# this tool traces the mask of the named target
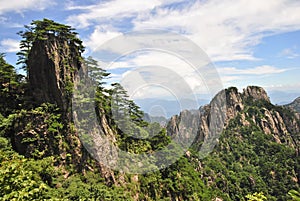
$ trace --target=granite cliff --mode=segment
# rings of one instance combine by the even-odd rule
[[[286,106],[292,109],[298,113],[299,115],[300,113],[300,97],[296,98],[292,103],[285,105]]]
[[[74,48],[75,44],[72,44],[65,40],[59,40],[57,37],[49,35],[47,40],[38,40],[34,42],[29,53],[28,60],[28,73],[31,93],[34,103],[39,104],[47,102],[50,103],[55,104],[66,114],[68,113],[68,109],[70,109],[71,105],[70,99],[72,94],[74,78],[79,69],[83,67],[81,56],[80,52]]]
[[[177,135],[186,134],[186,132],[180,132],[184,130],[184,127],[189,127],[192,125],[199,130],[194,131],[198,133],[195,139],[195,143],[200,142],[209,137],[209,131],[212,126],[211,123],[211,113],[216,114],[215,118],[224,118],[224,121],[214,119],[215,122],[225,123],[216,127],[221,128],[226,128],[233,119],[239,126],[248,126],[255,125],[261,129],[265,134],[273,136],[274,140],[278,143],[288,144],[290,146],[296,148],[300,147],[298,134],[300,133],[300,128],[299,117],[288,109],[284,107],[273,105],[264,89],[256,86],[249,86],[240,93],[234,86],[225,90],[226,98],[220,100],[226,103],[221,107],[214,107],[215,103],[220,101],[215,101],[221,93],[214,98],[210,104],[200,107],[198,111],[183,111],[178,115],[172,117],[167,126],[167,129],[170,136]],[[218,113],[213,110],[219,109]],[[189,122],[189,124],[183,123],[184,121]],[[189,136],[182,136],[183,139]]]

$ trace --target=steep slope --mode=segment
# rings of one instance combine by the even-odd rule
[[[298,113],[300,114],[300,97],[296,98],[292,103],[285,105],[286,106],[292,109]]]
[[[193,148],[191,150],[195,155],[188,154],[191,162],[196,168],[207,185],[215,189],[220,189],[223,193],[217,193],[220,200],[244,200],[244,197],[251,192],[262,192],[267,196],[269,200],[287,200],[286,194],[291,189],[299,189],[300,179],[300,159],[299,155],[300,139],[300,121],[296,114],[284,107],[272,105],[264,89],[256,86],[249,86],[240,93],[233,87],[225,90],[226,96],[226,101],[224,129],[221,135],[217,137],[217,143],[212,144],[216,146],[207,157],[200,160],[198,158],[202,150],[203,141],[209,137],[211,104],[201,108],[196,112],[183,111],[179,116],[172,117],[167,127],[169,135],[182,135],[183,127],[189,127],[189,124],[182,123],[182,121],[194,122],[198,123],[198,130],[199,136],[195,139]],[[187,136],[180,136],[184,138]]]
[[[95,168],[100,172],[101,177],[105,178],[107,182],[116,182],[113,175],[113,172],[97,162],[84,147],[78,132],[75,128],[72,107],[72,96],[74,92],[74,83],[78,73],[85,77],[91,70],[84,59],[81,55],[84,49],[81,41],[77,38],[77,34],[71,27],[57,23],[47,19],[40,21],[33,21],[32,27],[22,34],[25,42],[29,44],[30,49],[24,49],[26,57],[25,63],[28,74],[28,89],[27,97],[30,101],[23,110],[10,116],[10,126],[5,130],[11,138],[12,147],[19,153],[29,158],[42,159],[50,156],[54,156],[57,166],[64,166],[65,168],[72,166],[71,170],[81,172]],[[99,122],[105,134],[113,138],[116,133],[116,129],[112,129],[103,111],[103,108],[98,108],[99,112]]]
[[[28,55],[28,59],[27,64],[29,81],[31,93],[30,95],[33,97],[33,102],[38,105],[42,103],[50,103],[55,104],[66,114],[70,112],[71,100],[74,78],[79,69],[84,67],[82,62],[81,51],[77,44],[70,39],[63,39],[53,34],[45,34],[44,38],[39,40],[34,41]],[[58,34],[63,34],[58,30],[57,30]]]
[[[299,120],[295,114],[287,109],[286,108],[272,105],[267,94],[263,88],[255,86],[249,86],[240,93],[233,87],[225,90],[226,96],[226,105],[219,114],[225,113],[224,127],[226,128],[230,120],[238,118],[238,125],[245,126],[255,125],[261,129],[265,133],[272,136],[277,143],[284,143],[295,148],[299,146],[299,139],[294,138],[292,137],[300,132]],[[198,142],[208,137],[210,126],[210,119],[212,100],[211,104],[200,108],[196,115],[187,115],[188,111],[184,111],[178,116],[173,116],[167,126],[168,133],[171,135],[180,135],[178,127],[185,125],[180,122],[183,119],[189,118],[188,122],[198,121],[201,120],[198,124],[199,131]]]
[[[6,132],[11,136],[11,142],[15,150],[26,157],[41,158],[52,156],[56,157],[57,163],[62,164],[73,164],[79,169],[84,168],[83,161],[87,160],[87,154],[84,150],[72,123],[71,100],[75,75],[79,69],[85,69],[81,55],[83,48],[73,29],[68,26],[56,23],[50,20],[45,19],[42,21],[33,21],[33,27],[27,29],[21,36],[25,39],[20,43],[23,48],[22,53],[28,76],[27,75],[28,83],[27,88],[29,89],[26,95],[27,102],[23,109],[19,112],[10,116],[11,127],[8,127]]]

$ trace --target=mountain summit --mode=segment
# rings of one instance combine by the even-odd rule
[[[244,89],[242,93],[238,92],[237,88],[232,87],[225,90],[226,96],[226,102],[223,108],[218,112],[218,116],[214,118],[220,118],[224,114],[225,121],[223,121],[224,125],[219,125],[219,127],[226,128],[234,122],[238,126],[250,127],[254,125],[261,130],[267,135],[272,135],[275,142],[282,144],[286,144],[297,149],[300,145],[300,142],[297,136],[300,130],[299,118],[294,114],[284,107],[272,105],[266,92],[263,88],[256,86],[249,86]],[[192,125],[198,128],[196,139],[196,143],[199,143],[209,137],[209,131],[211,128],[211,121],[223,122],[215,119],[211,119],[212,107],[213,101],[211,103],[192,113],[188,111],[184,111],[177,115],[172,117],[167,126],[168,133],[171,135],[180,135],[184,132],[179,132],[186,126],[188,127]],[[294,105],[298,104],[296,99],[293,104]],[[190,122],[185,126],[184,121]],[[219,97],[217,95],[213,100]]]

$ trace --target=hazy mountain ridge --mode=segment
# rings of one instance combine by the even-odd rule
[[[161,126],[165,126],[168,121],[168,119],[166,117],[162,116],[152,116],[147,113],[145,113],[144,116],[144,118],[143,118],[145,121],[150,123],[155,122],[159,123]]]
[[[209,103],[209,100],[203,99],[192,100],[192,99],[173,100],[155,99],[148,98],[146,99],[138,99],[134,101],[141,107],[141,108],[144,112],[149,114],[152,116],[163,116],[167,118],[169,118],[172,116],[181,112],[181,110],[192,109],[198,109],[199,107]],[[153,112],[153,108],[155,107],[157,107],[155,111],[155,108]]]
[[[300,97],[296,98],[292,103],[285,105],[286,106],[292,109],[298,113],[300,114]]]
[[[300,96],[300,93],[295,91],[281,90],[282,91],[269,90],[268,93],[273,104],[281,105],[285,105],[290,103],[295,99]]]

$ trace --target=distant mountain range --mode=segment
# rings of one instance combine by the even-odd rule
[[[145,113],[144,116],[144,120],[147,122],[151,123],[156,122],[160,124],[160,125],[164,127],[167,123],[169,119],[163,116],[151,116],[147,113]]]
[[[200,106],[203,106],[209,103],[209,99],[198,99],[196,104],[195,100],[187,99],[183,99],[180,101],[149,98],[145,99],[140,99],[134,100],[141,108],[145,113],[144,120],[148,122],[157,122],[164,126],[167,122],[173,115],[177,115],[184,110],[188,110],[199,109]],[[274,91],[269,94],[271,100],[278,105],[282,105],[287,106],[291,108],[300,113],[300,97],[296,98],[299,94],[295,93],[284,92],[278,91]],[[294,99],[293,103],[290,101]]]
[[[146,98],[148,99],[139,99],[135,100],[136,104],[140,106],[142,110],[150,116],[153,117],[164,117],[167,119],[174,115],[178,114],[182,111],[186,109],[190,110],[193,109],[198,109],[199,107],[209,103],[209,99],[198,99],[197,101],[190,99],[172,100],[156,99],[150,98]]]
[[[298,97],[300,96],[300,93],[294,92],[275,91],[271,91],[268,93],[272,102],[273,103],[279,105],[283,105],[288,104],[290,103]]]

